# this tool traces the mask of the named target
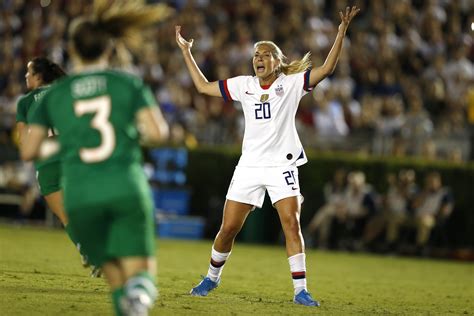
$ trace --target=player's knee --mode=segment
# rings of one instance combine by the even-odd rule
[[[288,237],[292,236],[297,237],[300,235],[300,223],[297,218],[290,217],[286,219],[285,220],[282,224],[284,228],[285,233]]]
[[[221,228],[219,233],[223,238],[228,239],[234,238],[238,233],[240,231],[240,227],[236,225],[223,225]]]

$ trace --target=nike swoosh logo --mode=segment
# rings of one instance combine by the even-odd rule
[[[245,93],[248,95],[254,95],[254,93],[251,93],[247,91]]]
[[[292,187],[292,190],[297,190],[299,188]]]

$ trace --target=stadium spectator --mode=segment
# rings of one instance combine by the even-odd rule
[[[385,205],[387,212],[387,219],[386,239],[389,249],[395,249],[396,243],[399,239],[399,230],[400,226],[406,223],[409,218],[413,213],[413,205],[415,196],[418,192],[418,188],[415,181],[416,176],[414,171],[409,169],[404,169],[399,171],[398,178],[395,182],[390,184],[385,200]]]
[[[2,129],[0,129],[0,166],[3,164],[7,162],[14,161],[18,161],[19,159],[18,151],[17,151],[15,146],[12,141],[12,130]]]
[[[31,164],[25,164],[21,162],[9,161],[0,166],[0,204],[3,215],[9,215],[18,218],[26,218],[32,211],[39,193],[34,183],[31,170]]]
[[[415,172],[410,169],[403,169],[398,172],[398,175],[390,174],[387,176],[388,188],[387,192],[382,196],[381,210],[370,219],[366,227],[364,235],[364,242],[369,245],[373,242],[380,233],[385,229],[385,246],[388,251],[393,251],[397,250],[399,239],[399,232],[401,227],[408,224],[413,214],[412,206],[414,197],[419,192],[415,180]]]
[[[445,238],[444,227],[453,210],[454,205],[452,196],[449,188],[444,186],[443,186],[441,177],[438,172],[430,172],[425,176],[423,189],[415,198],[413,203],[414,213],[414,219],[417,231],[416,239],[416,243],[419,253],[423,254],[426,251],[430,237],[431,232],[435,226],[438,226],[441,234],[443,234],[442,238]]]
[[[335,236],[337,236],[337,241],[338,247],[353,249],[357,249],[363,246],[363,233],[369,218],[370,218],[378,212],[379,202],[376,193],[370,184],[366,183],[365,173],[359,171],[351,171],[347,177],[347,187],[345,191],[343,207],[337,208],[335,213],[332,217],[332,221],[324,221],[328,225],[332,225],[331,228],[335,230]]]
[[[211,96],[221,96],[226,100],[236,100],[241,102],[245,117],[245,134],[242,147],[242,155],[231,182],[224,206],[222,224],[213,244],[210,263],[207,276],[191,290],[191,294],[197,296],[205,296],[219,285],[223,267],[231,252],[235,238],[242,227],[248,215],[256,206],[261,207],[267,190],[278,213],[285,236],[287,253],[294,286],[294,303],[309,306],[319,306],[319,302],[315,301],[307,291],[304,245],[300,225],[300,197],[297,166],[304,164],[307,160],[297,133],[294,120],[300,99],[322,80],[333,73],[340,55],[344,37],[350,22],[359,11],[355,6],[339,13],[341,21],[335,41],[323,65],[312,69],[308,53],[301,59],[287,64],[286,59],[279,47],[271,41],[257,42],[254,46],[253,66],[256,76],[239,76],[224,80],[209,82],[199,67],[191,52],[193,40],[187,41],[181,35],[181,26],[176,26],[176,41],[195,85],[200,93]],[[296,18],[295,25],[300,22]]]
[[[168,127],[149,88],[137,77],[116,71],[108,70],[110,57],[116,42],[121,42],[132,48],[140,47],[142,29],[168,16],[171,10],[165,5],[145,5],[140,2],[104,1],[95,1],[92,14],[78,17],[70,24],[68,51],[74,63],[74,73],[50,88],[40,100],[29,122],[29,132],[23,139],[21,146],[21,157],[28,160],[40,157],[47,142],[47,127],[53,126],[58,132],[61,151],[64,191],[64,203],[69,221],[68,225],[91,264],[102,269],[110,286],[115,315],[147,315],[157,296],[155,277],[156,272],[154,210],[150,188],[141,164],[140,137],[143,142],[156,144],[168,137]]]
[[[349,128],[346,122],[343,105],[339,101],[334,99],[334,91],[328,87],[324,88],[317,87],[313,95],[316,107],[313,111],[315,130],[316,135],[321,141],[328,142],[337,142],[342,140],[349,132]]]
[[[402,135],[407,143],[407,147],[411,150],[411,155],[421,155],[423,150],[423,146],[427,140],[429,140],[433,132],[433,123],[429,116],[428,112],[424,109],[422,101],[418,91],[415,87],[412,87],[408,96],[408,105],[409,109],[405,117],[405,121],[401,129]]]
[[[331,221],[336,214],[340,209],[345,207],[345,197],[347,182],[347,173],[345,169],[337,169],[334,174],[333,179],[324,185],[324,196],[325,204],[318,209],[305,230],[309,240],[309,244],[313,244],[311,241],[316,233],[318,233],[317,244],[319,248],[326,248],[328,245],[328,240],[330,231]]]
[[[405,121],[402,99],[400,95],[395,95],[393,96],[382,98],[382,106],[379,119],[375,123],[375,131],[374,146],[373,150],[374,154],[382,155],[386,156],[391,154],[393,151],[393,142],[395,138],[394,136],[400,134]]]
[[[343,64],[341,68],[337,69],[346,69],[337,72],[335,77],[332,83],[333,89],[338,92],[338,98],[340,101],[343,108],[345,122],[349,130],[349,134],[357,131],[360,125],[361,104],[357,100],[352,98],[354,92],[355,84],[354,80],[350,76],[349,69],[349,65],[345,65]]]

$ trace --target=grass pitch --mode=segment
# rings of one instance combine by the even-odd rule
[[[307,251],[307,272],[309,291],[323,304],[319,309],[297,306],[292,303],[293,289],[284,248],[280,246],[261,246],[237,244],[225,268],[221,285],[207,297],[201,298],[192,297],[187,293],[199,280],[200,274],[206,274],[212,241],[190,241],[158,240],[158,277],[160,297],[151,315],[307,315],[312,314],[339,315],[356,314],[363,315],[386,314],[427,315],[461,315],[474,313],[474,264],[468,263],[376,256],[360,254]],[[32,227],[0,225],[0,315],[113,315],[107,286],[104,279],[93,279],[88,276],[89,271],[81,267],[78,254],[63,231]]]

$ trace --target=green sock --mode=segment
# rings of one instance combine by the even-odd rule
[[[121,299],[124,295],[124,291],[123,286],[112,291],[112,302],[114,309],[115,315],[117,316],[121,316],[123,315],[122,311],[120,307],[120,303]]]

